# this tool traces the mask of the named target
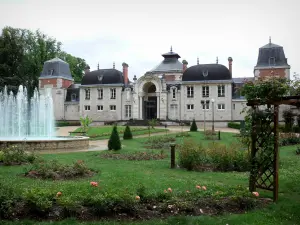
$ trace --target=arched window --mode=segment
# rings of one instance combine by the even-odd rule
[[[77,94],[73,93],[71,95],[71,101],[76,101],[76,95]]]

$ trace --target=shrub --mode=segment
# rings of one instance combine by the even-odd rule
[[[292,111],[293,110],[286,110],[283,112],[283,116],[285,123],[285,130],[288,132],[292,131],[292,129],[294,121],[294,115]]]
[[[283,133],[281,134],[280,135],[279,144],[280,146],[284,146],[300,144],[300,139],[297,134],[291,133]]]
[[[190,130],[192,132],[196,132],[198,129],[194,118],[193,121],[191,125]]]
[[[176,136],[177,137],[189,137],[192,135],[187,132],[179,132],[181,133],[177,133]]]
[[[133,137],[129,126],[127,125],[124,132],[123,137],[123,139],[132,139]]]
[[[30,163],[34,162],[37,158],[37,155],[32,151],[25,151],[26,149],[25,147],[18,145],[17,146],[13,146],[4,148],[0,151],[0,162],[1,162],[5,165],[20,165],[26,163]]]
[[[206,156],[204,148],[200,145],[196,145],[193,141],[185,139],[183,144],[181,145],[179,145],[179,165],[182,167],[187,169],[188,170],[193,170],[199,165],[207,163],[205,162]]]
[[[204,171],[202,170],[225,171],[248,171],[250,167],[248,152],[244,150],[241,150],[240,146],[236,145],[232,145],[229,147],[223,144],[217,143],[212,143],[206,148],[200,145],[196,144],[190,140],[185,140],[183,144],[179,146],[179,160],[180,166],[189,170],[197,170]]]
[[[300,155],[300,146],[298,146],[296,150],[296,154],[299,155]]]
[[[25,172],[25,176],[28,177],[33,178],[50,179],[55,180],[66,179],[70,179],[82,177],[89,177],[93,175],[96,171],[94,171],[88,168],[87,167],[84,162],[80,160],[76,162],[71,165],[64,165],[55,160],[50,161],[48,162],[43,160],[39,160],[41,161],[35,163]]]
[[[120,150],[121,148],[121,143],[117,129],[117,128],[116,124],[113,128],[110,138],[108,142],[108,149],[111,150]]]
[[[229,122],[228,125],[229,128],[238,129],[242,128],[241,127],[240,123],[233,122]]]

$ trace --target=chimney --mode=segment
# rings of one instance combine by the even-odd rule
[[[124,82],[126,86],[128,83],[128,67],[129,67],[127,63],[123,62],[122,67],[123,65],[123,70]]]
[[[183,74],[187,68],[188,62],[185,60],[182,61],[183,65]]]
[[[231,76],[232,74],[232,61],[233,61],[232,57],[228,57],[229,69]]]
[[[90,69],[89,65],[86,65],[84,72],[86,75],[89,71],[90,73]]]

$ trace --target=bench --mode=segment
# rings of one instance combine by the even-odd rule
[[[78,131],[79,132],[72,131],[74,132],[69,132],[69,135],[76,134],[80,134],[81,136],[85,136],[86,134],[86,132],[82,132]]]

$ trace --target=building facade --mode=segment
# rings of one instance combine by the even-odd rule
[[[230,121],[240,121],[245,118],[241,112],[247,103],[239,91],[246,79],[254,80],[259,77],[276,76],[284,76],[289,78],[289,71],[290,67],[287,63],[282,47],[271,43],[266,45],[259,49],[257,64],[254,68],[254,77],[246,78],[232,78],[232,72],[233,59],[228,57],[228,66],[220,65],[217,59],[215,64],[200,64],[198,59],[196,65],[189,67],[186,60],[180,61],[180,55],[174,52],[171,47],[170,51],[162,55],[163,59],[159,64],[138,79],[135,75],[132,82],[128,80],[128,64],[122,63],[122,72],[116,69],[114,64],[112,69],[99,69],[92,71],[86,68],[81,84],[74,84],[68,64],[60,59],[56,58],[45,62],[40,78],[39,87],[41,91],[48,87],[52,88],[56,120],[63,120],[78,121],[80,117],[88,115],[96,122],[106,122],[136,120],[149,120],[154,118],[163,121],[190,121],[194,119],[199,122],[204,121],[209,122],[213,120],[221,126]]]

